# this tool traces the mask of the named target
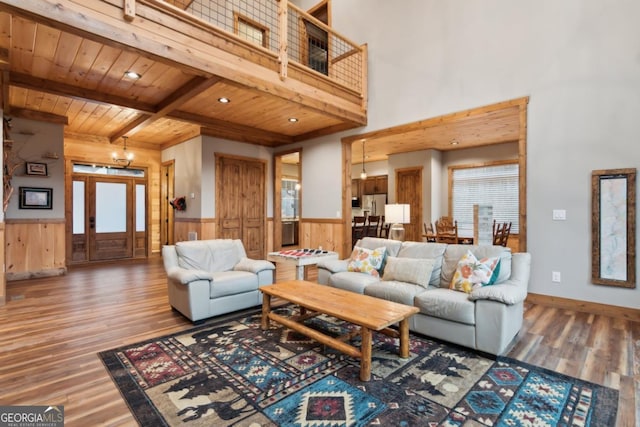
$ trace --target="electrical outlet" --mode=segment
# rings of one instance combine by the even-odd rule
[[[561,273],[559,272],[553,271],[552,274],[552,282],[559,283],[561,282]]]

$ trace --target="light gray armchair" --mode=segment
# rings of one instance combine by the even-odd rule
[[[167,275],[169,301],[172,307],[194,322],[211,317],[262,304],[262,295],[258,287],[273,283],[273,272],[276,266],[265,260],[255,260],[247,258],[243,244],[240,240],[222,239],[180,242],[175,245],[164,246],[162,250],[164,265]]]

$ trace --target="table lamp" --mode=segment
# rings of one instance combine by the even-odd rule
[[[385,221],[392,224],[389,231],[389,239],[404,241],[405,231],[403,225],[410,223],[410,204],[387,204],[385,207]]]

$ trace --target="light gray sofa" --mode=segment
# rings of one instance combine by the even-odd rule
[[[356,246],[373,249],[383,246],[387,248],[387,256],[401,258],[424,258],[433,260],[433,270],[426,286],[394,280],[384,282],[384,271],[379,278],[360,272],[347,271],[349,260],[326,260],[318,263],[318,283],[419,307],[421,311],[410,319],[410,329],[416,332],[495,355],[502,354],[521,328],[523,320],[523,302],[526,298],[530,272],[530,253],[511,253],[510,249],[500,246],[482,246],[419,242],[402,242],[393,240],[365,237],[357,242]],[[500,256],[500,270],[495,284],[475,289],[470,293],[448,289],[459,261],[469,250],[479,259]]]
[[[193,322],[226,313],[262,304],[262,294],[258,287],[273,283],[273,272],[276,266],[265,260],[255,260],[247,258],[243,244],[240,240],[222,239],[179,242],[174,245],[165,245],[162,250],[163,259],[167,280],[170,305]]]

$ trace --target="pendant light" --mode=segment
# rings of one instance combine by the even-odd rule
[[[366,180],[367,178],[367,173],[365,169],[365,139],[363,139],[362,142],[362,171],[360,175],[360,179],[362,180]]]

